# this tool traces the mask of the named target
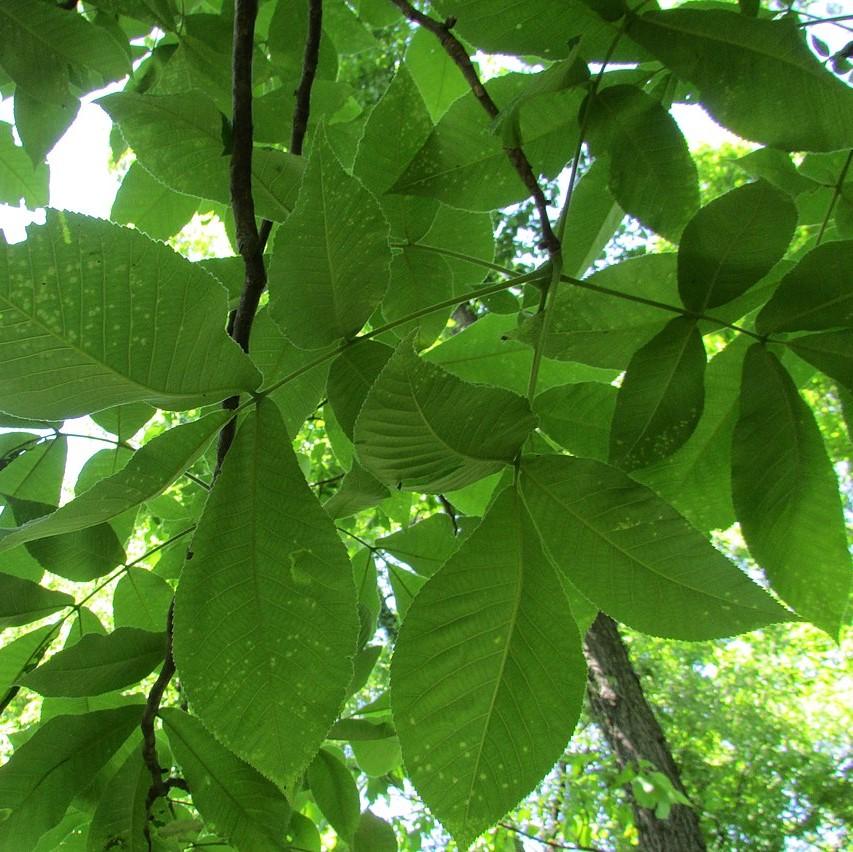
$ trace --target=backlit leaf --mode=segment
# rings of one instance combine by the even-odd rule
[[[358,826],[360,814],[360,802],[358,789],[350,771],[332,752],[324,748],[320,750],[308,768],[307,773],[308,785],[315,800],[326,818],[341,838],[348,841],[352,838]]]
[[[610,166],[610,189],[615,199],[623,209],[649,227],[672,240],[678,237],[687,221],[700,204],[696,169],[680,130],[674,120],[653,97],[632,86],[619,85],[606,88],[586,105],[589,141],[594,156],[606,155]]]
[[[100,694],[129,686],[144,677],[163,661],[165,653],[165,633],[156,633],[129,627],[122,627],[109,634],[88,633],[72,646],[54,655],[23,679],[22,684],[45,696],[78,697]]]
[[[97,102],[121,128],[122,133],[136,154],[139,163],[155,177],[176,191],[229,204],[229,154],[224,148],[222,136],[222,116],[212,101],[199,91],[190,93],[159,95],[124,92],[105,96]],[[302,159],[278,150],[257,148],[253,152],[252,170],[255,207],[257,213],[274,221],[283,221],[292,211],[303,169]],[[164,139],[170,140],[170,145],[163,145]]]
[[[526,399],[503,389],[469,384],[422,360],[414,353],[410,340],[403,340],[369,392],[355,425],[354,442],[362,464],[381,481],[409,490],[438,492],[461,487],[496,471],[512,461],[535,422]]]
[[[585,685],[585,670],[579,636],[557,576],[542,551],[538,537],[514,488],[503,491],[473,534],[419,592],[402,626],[392,663],[392,706],[410,778],[428,806],[463,848],[514,806],[558,759],[577,720]]]
[[[799,356],[838,382],[849,391],[853,392],[853,330],[842,330],[801,336],[788,341],[787,345]]]
[[[584,596],[608,614],[634,628],[653,635],[694,640],[720,637],[791,619],[789,614],[710,544],[707,539],[653,492],[628,478],[624,473],[597,461],[559,456],[538,456],[522,466],[521,493],[546,550],[555,565]]]
[[[689,438],[701,416],[704,404],[704,377],[706,358],[703,342],[694,319],[678,317],[669,322],[662,331],[635,353],[628,365],[622,384],[617,395],[610,436],[610,461],[625,470],[631,471],[672,455]]]
[[[72,800],[91,783],[96,774],[121,746],[139,724],[143,709],[141,705],[130,706],[52,719],[40,727],[29,740],[16,750],[12,757],[0,770],[0,799],[10,815],[0,823],[0,846],[7,848],[33,849],[42,834],[59,823]]]
[[[315,145],[304,176],[295,210],[278,232],[270,272],[271,314],[293,343],[304,349],[317,349],[343,338],[350,338],[363,326],[386,292],[391,255],[388,245],[388,227],[377,201],[358,179],[346,173],[325,139],[321,138]]]
[[[109,520],[157,495],[176,479],[203,451],[213,436],[232,415],[228,412],[215,412],[195,421],[176,426],[155,437],[136,452],[126,466],[113,476],[99,481],[90,489],[55,511],[13,530],[0,530],[0,551],[9,549],[17,544],[82,529]]]
[[[226,749],[196,718],[175,708],[160,711],[173,752],[193,793],[193,801],[202,815],[220,834],[239,849],[273,852],[287,848],[284,839],[291,813],[288,801],[276,786],[251,766]]]
[[[838,327],[853,327],[853,291],[850,287],[850,271],[853,266],[853,240],[824,243],[806,254],[783,279],[773,296],[756,318],[756,328],[762,335],[783,331],[821,330]]]
[[[0,628],[22,625],[35,621],[74,603],[73,598],[65,593],[47,589],[31,581],[6,574],[0,574]]]
[[[352,662],[359,630],[352,569],[331,521],[304,482],[283,423],[273,403],[263,400],[241,427],[209,497],[192,544],[193,556],[185,565],[176,596],[174,657],[192,708],[221,742],[269,777],[283,784],[295,778],[310,760],[336,717],[352,676]]]
[[[757,181],[737,188],[715,199],[700,210],[686,226],[679,246],[678,259],[679,292],[686,308],[700,313],[733,300],[766,275],[785,252],[797,222],[796,208],[788,195],[765,181]]]
[[[30,226],[28,241],[2,248],[0,275],[0,369],[0,407],[20,416],[64,419],[126,402],[146,401],[164,408],[180,409],[215,402],[237,391],[254,389],[259,381],[255,369],[225,332],[220,321],[225,309],[224,295],[214,280],[160,243],[153,242],[137,232],[77,214],[50,211],[46,226]],[[49,352],[51,370],[42,366]],[[104,288],[105,279],[113,282],[107,293]]]
[[[742,17],[731,11],[681,8],[630,17],[626,33],[684,79],[698,87],[704,105],[714,119],[742,137],[785,150],[831,151],[850,146],[850,128],[853,123],[853,93],[815,58],[805,44],[794,15],[775,20]]]
[[[797,612],[836,637],[847,603],[851,575],[842,510],[835,475],[812,414],[797,392],[795,384],[777,358],[757,343],[748,351],[744,365],[740,416],[734,434],[732,461],[732,482],[734,505],[749,549],[766,572],[774,589]]]

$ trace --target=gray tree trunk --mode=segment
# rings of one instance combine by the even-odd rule
[[[602,730],[621,767],[637,766],[641,760],[647,761],[666,776],[677,790],[686,794],[679,772],[663,732],[645,696],[615,622],[601,612],[585,636],[584,650],[588,665],[588,695],[593,718]],[[652,852],[703,852],[706,848],[696,811],[689,806],[675,805],[666,820],[657,819],[653,810],[641,806],[628,788],[640,840],[640,848]]]

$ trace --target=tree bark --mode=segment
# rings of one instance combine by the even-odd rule
[[[678,769],[662,729],[646,699],[615,622],[601,612],[585,636],[584,650],[588,665],[588,695],[593,718],[602,730],[621,767],[636,766],[644,759],[666,776],[677,790],[687,795]],[[674,805],[667,820],[658,819],[652,810],[640,806],[629,787],[629,794],[639,835],[641,849],[653,852],[699,852],[706,849],[696,810],[684,805]]]

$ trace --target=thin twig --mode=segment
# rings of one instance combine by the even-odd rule
[[[601,848],[581,845],[568,845],[552,840],[540,837],[524,830],[510,823],[502,821],[498,823],[500,827],[542,844],[550,848],[566,850],[579,850],[579,852],[604,852]]]
[[[448,18],[445,22],[438,21],[419,11],[407,0],[391,0],[401,11],[407,19],[434,34],[448,55],[460,70],[474,95],[488,115],[493,119],[498,116],[500,109],[491,97],[481,81],[465,48],[451,31],[456,22],[455,18]],[[547,200],[527,157],[521,147],[505,147],[506,154],[534,201],[540,221],[543,239],[543,246],[551,256],[559,252],[560,243],[551,226],[547,208]]]

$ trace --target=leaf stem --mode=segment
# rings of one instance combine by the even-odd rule
[[[612,41],[584,102],[577,141],[572,162],[565,199],[557,223],[558,250],[551,253],[551,277],[541,303],[542,325],[535,344],[527,393],[528,399],[532,403],[535,396],[541,362],[553,316],[553,308],[563,267],[561,247],[565,236],[565,230],[578,175],[579,166],[588,125],[591,101],[595,96],[607,66],[624,32],[626,17]]]
[[[482,83],[466,49],[451,31],[456,22],[456,18],[448,18],[444,22],[438,21],[419,11],[407,0],[391,0],[401,11],[407,19],[434,34],[450,58],[457,66],[468,83],[473,95],[493,120],[501,111]],[[551,255],[559,251],[559,241],[551,226],[547,209],[547,200],[530,163],[522,148],[517,146],[504,148],[506,154],[534,201],[538,213],[543,239],[543,245]]]
[[[238,407],[238,412],[281,387],[329,360],[336,357],[352,346],[364,340],[371,339],[402,325],[446,307],[454,307],[461,302],[476,298],[480,298],[500,292],[510,287],[541,279],[545,273],[541,270],[535,270],[506,281],[489,285],[473,290],[461,296],[455,296],[406,315],[377,327],[364,334],[345,341],[283,377],[261,391]]]
[[[834,186],[834,191],[819,231],[816,242],[816,246],[820,245],[827,229],[828,223],[840,195],[853,158],[853,148],[851,148]]]

